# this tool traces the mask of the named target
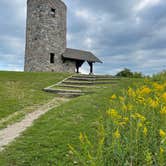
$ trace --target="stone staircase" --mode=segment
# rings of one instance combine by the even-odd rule
[[[74,75],[69,77],[62,81],[56,84],[51,86],[44,89],[44,91],[54,93],[64,97],[76,97],[87,94],[92,93],[94,93],[95,89],[96,89],[109,85],[113,85],[118,83],[121,79],[122,78],[115,77],[108,75],[83,75],[77,74],[79,75]]]

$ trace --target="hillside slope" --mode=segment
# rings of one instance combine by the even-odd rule
[[[136,165],[140,166],[145,165],[165,165],[166,161],[166,109],[166,80],[165,73],[163,74],[157,75],[151,79],[136,79],[124,80],[115,85],[109,85],[104,88],[99,88],[95,94],[91,94],[72,99],[71,101],[51,110],[39,119],[35,121],[34,125],[24,132],[23,135],[6,148],[3,152],[0,153],[0,165],[8,166],[12,165],[17,166],[47,166],[51,165],[60,166],[86,165],[105,166],[110,165],[114,166],[119,165]],[[74,149],[68,147],[71,145]]]
[[[73,165],[73,162],[69,156],[69,152],[68,143],[79,147],[79,136],[80,132],[86,132],[90,138],[94,143],[96,140],[95,132],[98,124],[99,117],[102,116],[104,111],[109,108],[109,102],[111,93],[120,93],[122,89],[128,86],[128,81],[117,84],[116,86],[108,85],[107,88],[98,89],[98,93],[79,97],[70,101],[70,102],[64,104],[57,108],[51,110],[35,122],[34,126],[30,127],[23,135],[14,142],[1,153],[0,154],[0,165],[13,165],[17,166],[30,165],[40,166],[55,165],[64,166],[69,165]],[[132,81],[129,83],[132,84]]]
[[[61,73],[34,73],[14,72],[0,72],[0,120],[5,117],[13,113],[21,110],[26,108],[27,107],[41,104],[46,102],[50,99],[53,98],[54,95],[43,92],[42,89],[63,79],[68,76],[69,76],[69,74]]]

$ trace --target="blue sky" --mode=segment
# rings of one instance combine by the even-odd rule
[[[104,74],[114,74],[126,67],[131,69],[134,71],[139,71],[145,74],[152,74],[166,69],[166,0],[107,0],[103,1],[99,0],[64,0],[68,8],[68,31],[67,35],[68,43],[68,47],[93,51],[104,63],[95,65],[95,72]],[[0,0],[0,70],[12,70],[16,71],[18,70],[22,71],[24,64],[25,35],[26,15],[26,0]],[[85,64],[82,69],[83,72],[87,72],[88,66]]]

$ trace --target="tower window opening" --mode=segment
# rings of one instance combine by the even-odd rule
[[[54,57],[55,59],[55,54],[54,53],[50,53],[50,62],[52,65],[55,61],[55,60]]]
[[[51,16],[54,17],[55,17],[56,13],[56,9],[55,8],[51,8]]]

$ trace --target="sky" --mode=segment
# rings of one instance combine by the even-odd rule
[[[103,0],[64,0],[68,8],[67,15],[67,43],[68,47],[73,48],[87,50],[91,51],[105,63],[101,64],[95,64],[95,73],[100,74],[115,74],[125,68],[128,68],[136,72],[141,72],[146,75],[151,75],[166,69],[166,0]],[[26,0],[0,0],[0,70],[23,71],[24,65],[25,36],[26,22]],[[81,70],[82,72],[87,73],[89,69],[88,65],[84,64]]]

